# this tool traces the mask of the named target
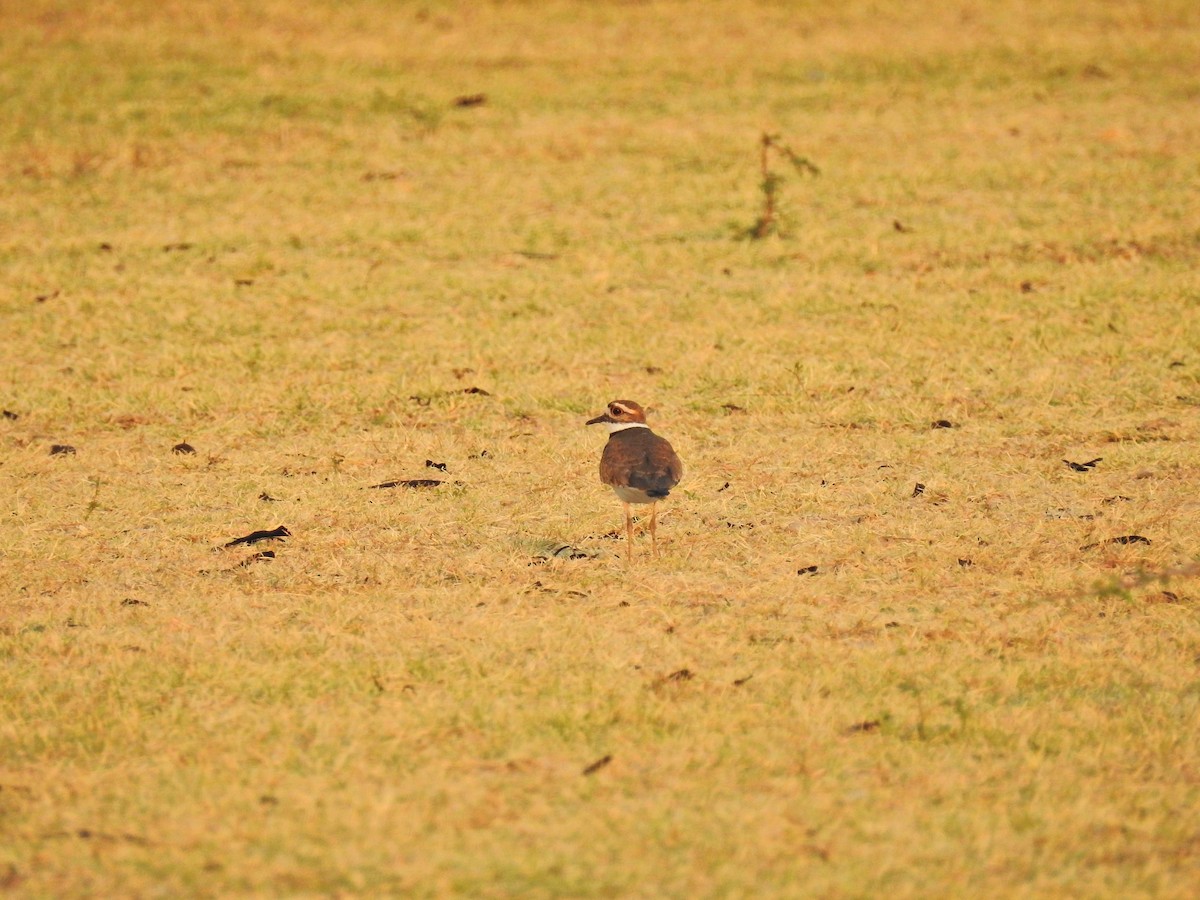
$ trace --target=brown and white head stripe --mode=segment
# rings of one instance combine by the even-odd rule
[[[600,463],[600,480],[611,487],[625,506],[627,540],[632,553],[632,529],[630,504],[651,504],[651,534],[656,554],[656,502],[668,496],[683,476],[682,462],[668,441],[654,433],[647,424],[644,409],[634,401],[616,400],[609,403],[604,413],[589,420],[588,425],[604,425],[609,435]]]
[[[632,428],[648,428],[645,412],[639,404],[633,401],[625,400],[614,400],[608,404],[605,413],[587,421],[586,425],[603,424],[610,434]]]

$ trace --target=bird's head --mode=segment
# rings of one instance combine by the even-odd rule
[[[627,400],[614,400],[608,404],[604,413],[587,421],[587,425],[602,424],[611,433],[629,428],[640,427],[647,427],[645,411],[638,403]]]

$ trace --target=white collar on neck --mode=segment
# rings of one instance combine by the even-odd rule
[[[625,430],[637,428],[646,428],[650,427],[646,423],[626,422],[614,422],[610,423],[607,422],[603,423],[598,423],[604,425],[610,435]]]

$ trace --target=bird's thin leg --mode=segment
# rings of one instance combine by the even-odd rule
[[[659,558],[659,553],[656,538],[656,503],[651,503],[651,513],[650,528],[652,540],[652,545],[654,556]]]
[[[632,526],[631,507],[629,503],[624,503],[627,544],[627,550],[626,563],[631,562],[633,553],[632,534]]]

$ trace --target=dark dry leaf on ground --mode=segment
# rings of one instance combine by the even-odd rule
[[[576,560],[596,558],[599,554],[595,551],[585,549],[566,543],[556,543],[547,546],[534,555],[529,565],[541,565],[552,559]],[[568,591],[567,593],[584,597],[588,595],[573,591]],[[540,587],[540,582],[535,582],[535,586]]]
[[[73,832],[55,832],[44,836],[48,838],[58,838],[77,837],[84,840],[94,840],[106,842],[115,842],[122,841],[148,847],[152,843],[142,836],[129,833],[118,834],[99,832],[86,828],[80,828]]]
[[[266,550],[254,554],[250,556],[238,563],[238,567],[246,567],[258,561],[275,559],[276,555],[274,551]]]
[[[401,487],[412,489],[428,488],[435,487],[442,484],[442,481],[434,479],[405,479],[380,483],[375,485],[371,485],[369,489],[383,489]]]
[[[1049,519],[1066,519],[1073,518],[1083,520],[1094,520],[1095,514],[1072,509],[1060,508],[1046,510],[1045,517]]]
[[[59,296],[61,292],[60,290],[55,290],[55,291],[48,293],[35,296],[35,301],[38,303],[44,303]]]
[[[2,413],[3,417],[4,418],[11,421],[14,421],[20,418],[19,414],[8,409],[4,409]]]
[[[664,679],[666,681],[681,682],[693,679],[695,676],[693,672],[687,668],[683,668],[667,675]]]
[[[472,386],[462,390],[462,393],[483,396],[491,396],[490,392],[476,386]]]
[[[77,452],[75,447],[70,445],[55,444],[50,447],[49,455],[53,456],[60,455],[73,455]]]
[[[950,420],[942,419],[932,421],[931,427],[934,429],[950,429],[956,427]]]
[[[182,242],[180,243],[170,243],[163,246],[163,251],[168,252],[185,251],[191,249],[194,245],[191,243]]]
[[[272,530],[259,530],[238,538],[234,539],[223,545],[226,548],[242,545],[248,545],[267,540],[284,539],[291,536],[291,532],[284,526],[280,526]]]
[[[882,723],[878,720],[867,720],[855,724],[845,729],[844,733],[848,735],[852,734],[867,733],[877,730]]]
[[[554,558],[575,560],[592,558],[595,554],[569,544],[559,544],[551,549],[550,556]]]
[[[446,463],[436,462],[430,459],[425,459],[425,467],[436,469],[443,472],[447,472],[448,468]]]
[[[797,575],[814,575],[818,573],[818,565],[810,565],[797,569]]]
[[[487,101],[487,96],[483,93],[464,95],[456,97],[454,101],[454,106],[461,108],[469,108],[484,105]]]
[[[586,776],[593,774],[611,763],[613,756],[610,754],[602,757],[587,766],[582,770],[582,774]]]
[[[195,447],[186,442],[182,442],[172,446],[172,452],[181,455],[192,455],[196,453]]]
[[[259,501],[270,502],[282,502],[277,498],[275,498],[263,491],[258,497]]]
[[[121,601],[121,605],[126,607],[139,606],[147,607],[150,605],[145,601],[134,598],[126,598]]]
[[[1103,458],[1095,458],[1086,462],[1080,463],[1067,460],[1062,460],[1065,465],[1072,470],[1078,472],[1086,472],[1094,468],[1098,462],[1102,461]]]
[[[1090,550],[1105,545],[1112,545],[1151,544],[1151,540],[1143,536],[1134,534],[1114,537],[1106,540],[1085,545],[1080,548],[1082,550]]]
[[[915,485],[911,495],[913,497],[918,497],[923,493],[925,489],[925,485],[919,482],[915,484]]]

